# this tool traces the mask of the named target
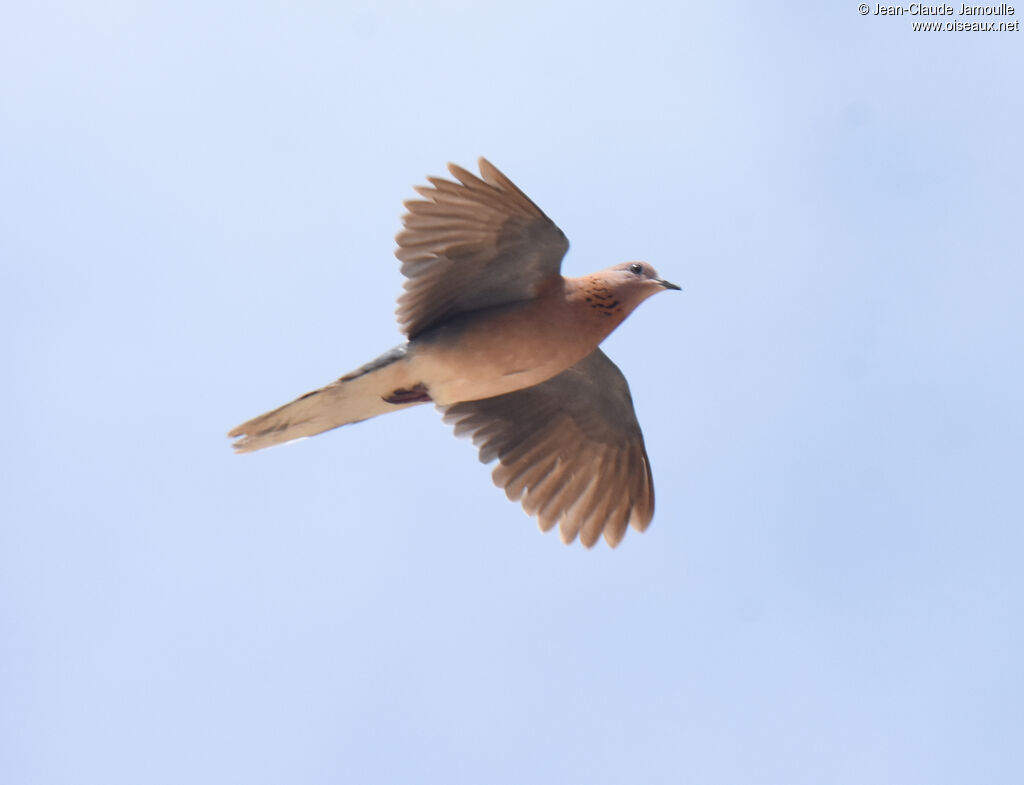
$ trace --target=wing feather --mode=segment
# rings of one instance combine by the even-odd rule
[[[446,422],[453,424],[457,435],[470,435],[484,463],[499,460],[492,477],[512,501],[520,501],[526,513],[537,517],[540,528],[546,532],[558,524],[563,541],[578,539],[589,548],[602,536],[613,547],[621,541],[628,526],[644,531],[653,517],[654,499],[649,462],[625,378],[600,349],[567,370],[536,386],[492,398],[458,403],[442,408]]]
[[[398,302],[397,319],[410,339],[464,312],[530,299],[559,274],[561,263],[569,244],[561,230],[521,191],[493,165],[481,157],[479,177],[451,163],[448,168],[458,182],[433,177],[427,178],[430,185],[414,188],[421,198],[405,202],[404,229],[396,236],[396,256],[407,279]]]

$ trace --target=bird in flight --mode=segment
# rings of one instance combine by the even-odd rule
[[[640,303],[659,291],[681,288],[665,280],[647,262],[627,262],[578,278],[562,277],[559,266],[570,244],[560,229],[494,165],[480,157],[479,176],[451,163],[448,168],[455,181],[434,177],[415,189],[422,198],[408,201],[396,252],[405,280],[396,315],[407,341],[332,383],[230,430],[236,452],[250,452],[423,403],[433,402],[458,435],[470,435],[483,463],[498,460],[492,479],[548,532],[557,524],[564,543],[577,539],[590,548],[602,534],[611,547],[618,545],[629,526],[643,532],[653,518],[654,494],[650,465],[625,376],[598,346]]]

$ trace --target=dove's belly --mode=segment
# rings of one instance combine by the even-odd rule
[[[590,329],[590,320],[581,320],[579,312],[567,306],[559,308],[541,307],[541,301],[537,300],[520,305],[504,307],[467,315],[421,336],[411,343],[408,357],[410,376],[422,382],[434,402],[444,405],[496,396],[535,385],[560,373],[581,360],[595,349],[607,333]]]

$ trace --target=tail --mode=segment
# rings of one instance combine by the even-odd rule
[[[360,421],[388,412],[430,401],[426,387],[408,379],[407,344],[393,349],[353,372],[322,388],[305,394],[291,402],[239,425],[228,433],[230,438],[242,437],[232,445],[238,453],[250,452],[304,437],[312,436],[343,425]]]

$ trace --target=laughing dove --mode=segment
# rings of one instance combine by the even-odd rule
[[[680,289],[643,262],[628,262],[579,278],[563,278],[559,269],[569,243],[560,229],[498,169],[481,157],[479,177],[453,164],[447,168],[458,182],[428,177],[430,185],[415,188],[423,199],[408,201],[396,253],[406,280],[396,314],[408,341],[334,382],[232,429],[237,452],[249,452],[426,402],[434,402],[457,435],[470,435],[484,463],[499,459],[492,479],[548,532],[558,522],[563,542],[578,539],[590,548],[602,533],[612,547],[622,540],[628,525],[644,531],[653,517],[654,495],[649,462],[625,377],[598,346],[643,300],[664,289]]]

